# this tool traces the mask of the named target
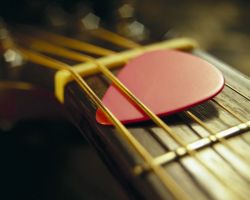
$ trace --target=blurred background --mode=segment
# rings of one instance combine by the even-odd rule
[[[26,91],[6,91],[0,86],[0,157],[1,161],[0,170],[0,199],[7,199],[105,199],[128,199],[127,195],[105,167],[94,150],[88,144],[65,116],[63,108],[55,100],[53,95],[43,90],[30,93]],[[0,6],[0,16],[7,25],[28,24],[39,26],[66,33],[80,29],[87,19],[94,23],[100,23],[103,27],[142,43],[167,39],[173,37],[188,36],[197,40],[201,47],[246,75],[250,76],[250,2],[245,0],[216,0],[205,1],[189,0],[184,1],[164,0],[94,0],[90,1],[78,0],[3,0]],[[32,112],[27,114],[28,107]]]

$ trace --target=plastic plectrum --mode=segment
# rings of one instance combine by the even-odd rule
[[[119,73],[117,77],[130,91],[158,116],[163,116],[182,111],[212,98],[220,92],[224,85],[224,79],[222,73],[216,68],[208,62],[190,54],[178,51],[170,50],[158,50],[156,51],[148,52],[131,60]],[[103,102],[122,123],[134,123],[150,119],[128,98],[113,85],[111,85],[106,92],[102,100]],[[96,119],[99,123],[109,125],[111,124],[104,114],[99,110],[96,111]]]

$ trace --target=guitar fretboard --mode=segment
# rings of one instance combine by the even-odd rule
[[[164,118],[164,122],[188,145],[184,147],[177,143],[159,127],[151,123],[143,123],[128,126],[130,133],[150,154],[153,158],[153,162],[164,169],[184,192],[192,198],[207,199],[232,199],[237,198],[244,199],[248,194],[249,168],[249,117],[249,102],[248,98],[231,89],[231,86],[226,86],[222,93],[213,100],[200,105],[193,108],[188,111]],[[100,150],[102,155],[113,165],[118,162],[120,167],[112,168],[113,173],[117,173],[118,178],[122,172],[125,177],[129,177],[136,175],[136,180],[141,184],[146,180],[149,185],[153,185],[157,195],[165,198],[168,194],[154,174],[151,169],[131,147],[131,145],[124,142],[123,137],[119,136],[114,128],[101,127],[94,120],[95,109],[89,107],[91,104],[86,103],[86,97],[79,95],[80,90],[78,86],[71,82],[66,88],[66,105],[73,106],[71,113],[74,119],[90,141],[94,144],[98,141],[105,141],[103,146],[98,142],[96,148]],[[243,78],[237,73],[221,64],[221,69],[224,73],[227,79],[227,83],[234,84],[236,79],[240,79],[241,84],[233,85],[240,89],[240,93],[247,94],[249,82],[248,79]],[[107,81],[100,75],[89,77],[87,80],[97,93],[102,94],[107,89],[108,85]],[[142,193],[150,199],[153,194],[145,188],[150,188],[146,185]],[[88,121],[93,132],[86,130],[86,122],[81,117]],[[74,114],[78,109],[82,110],[82,115]],[[196,51],[198,55],[206,56],[206,54]],[[78,103],[79,97],[85,103]],[[126,160],[120,156],[125,155]],[[196,152],[190,154],[190,150]],[[237,180],[237,186],[233,183]],[[233,75],[234,79],[229,79]],[[100,134],[95,134],[98,130]],[[237,194],[239,190],[242,194]],[[214,61],[213,57],[210,61]]]

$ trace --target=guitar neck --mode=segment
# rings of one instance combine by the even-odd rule
[[[96,122],[95,117],[96,107],[82,91],[80,87],[74,82],[69,83],[65,89],[65,100],[64,104],[68,111],[74,124],[80,129],[83,135],[96,149],[113,174],[122,184],[128,191],[131,196],[136,198],[155,199],[179,198],[172,190],[180,191],[192,199],[214,199],[245,198],[248,194],[248,187],[246,181],[248,180],[247,173],[244,169],[249,161],[250,156],[248,149],[250,148],[249,121],[250,117],[249,106],[249,80],[244,76],[227,65],[204,52],[195,49],[192,53],[212,63],[222,71],[225,77],[227,84],[222,93],[218,95],[215,99],[194,107],[190,111],[180,113],[165,118],[164,122],[172,128],[175,134],[179,135],[182,139],[195,153],[191,153],[186,149],[179,145],[166,133],[160,128],[150,122],[135,124],[127,127],[131,134],[149,153],[153,158],[153,162],[164,170],[171,178],[175,184],[167,188],[162,185],[162,178],[153,172],[148,163],[144,161],[138,153],[131,145],[114,127],[101,125]],[[88,77],[86,80],[90,86],[94,89],[97,94],[102,95],[109,85],[103,78],[101,74]],[[231,177],[239,181],[239,188],[235,189]],[[201,124],[190,117],[190,113],[194,115],[201,120]]]

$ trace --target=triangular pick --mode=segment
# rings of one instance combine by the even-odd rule
[[[172,114],[189,108],[212,98],[220,92],[224,85],[224,79],[221,72],[208,62],[190,54],[178,51],[170,50],[158,50],[156,51],[148,52],[131,60],[119,73],[117,77],[127,88],[158,116],[162,116]],[[106,92],[102,100],[103,102],[119,120],[125,124],[143,121],[149,119],[134,103],[125,96],[113,85],[111,85]],[[99,123],[109,125],[111,124],[100,110],[97,110],[96,119]]]

